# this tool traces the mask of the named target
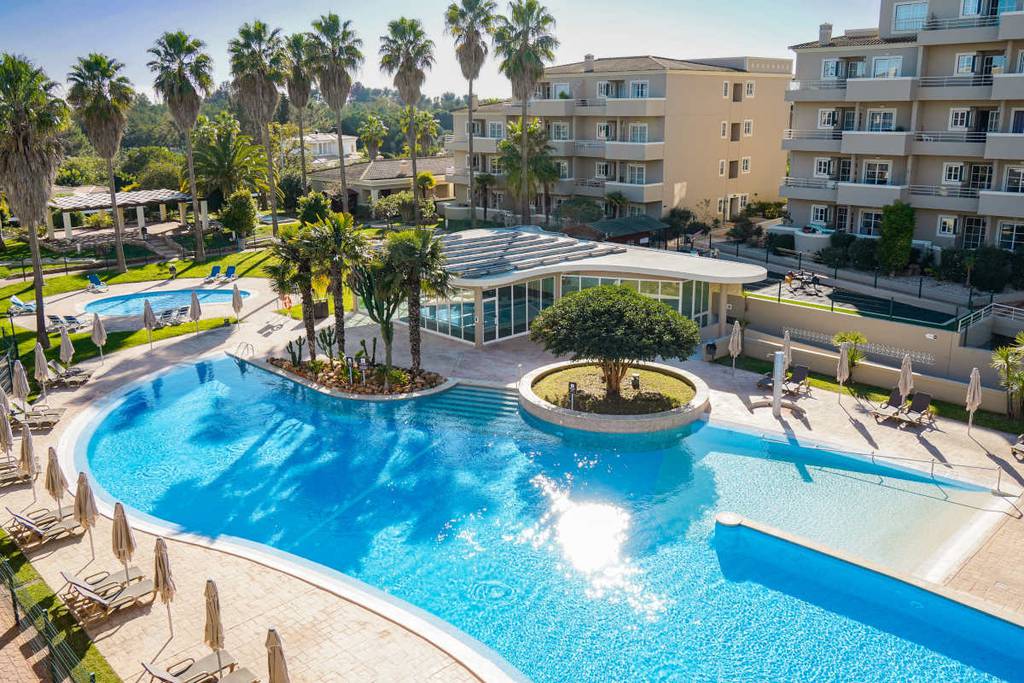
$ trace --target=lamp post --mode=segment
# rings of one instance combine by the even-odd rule
[[[353,374],[354,359],[350,356],[345,356],[345,362],[348,370],[349,380],[349,385],[352,386],[354,381]]]
[[[570,381],[568,384],[568,389],[570,401],[570,409],[574,410],[575,397],[577,390],[577,383]]]

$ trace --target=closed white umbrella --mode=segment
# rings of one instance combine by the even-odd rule
[[[191,302],[189,312],[189,319],[196,323],[196,332],[198,335],[199,329],[199,322],[202,312],[198,296],[194,290],[191,295]]]
[[[9,415],[9,411],[3,410],[0,414],[0,448],[6,455],[9,464],[12,458],[14,446],[14,438]]]
[[[51,446],[48,450],[48,459],[45,477],[45,487],[48,493],[54,498],[57,508],[58,519],[63,519],[63,511],[61,505],[64,494],[69,487],[59,465],[57,454],[55,449]]]
[[[900,393],[902,401],[905,402],[913,390],[914,386],[912,364],[911,358],[909,354],[905,354],[902,361],[900,371],[897,387]]]
[[[114,511],[112,541],[112,550],[114,555],[124,565],[126,583],[129,579],[128,567],[136,548],[136,544],[132,530],[129,524],[122,503],[116,502]]]
[[[26,372],[23,365],[20,360],[16,360],[14,364],[12,382],[12,389],[15,398],[22,402],[24,412],[28,412],[28,398],[30,391]]]
[[[850,375],[849,364],[849,342],[841,342],[839,349],[839,355],[837,363],[836,376],[838,382],[840,386],[839,397],[840,403],[843,390],[844,383],[848,380]]]
[[[33,481],[38,471],[37,469],[32,436],[28,426],[24,424],[23,428],[19,464],[19,472],[25,477],[29,479],[33,495],[33,503],[37,499]]]
[[[59,357],[66,368],[69,367],[75,352],[75,350],[66,327],[61,326],[61,339],[59,353]]]
[[[742,332],[739,321],[734,321],[734,326],[733,326],[729,342],[728,350],[732,358],[732,364],[733,374],[735,374],[735,369],[736,359],[742,352]]]
[[[204,634],[204,642],[217,654],[219,671],[221,667],[220,653],[224,646],[224,637],[217,586],[213,580],[208,579],[204,590],[206,614]]]
[[[103,361],[103,348],[107,340],[107,335],[102,320],[98,314],[94,313],[91,335],[92,342],[99,348],[101,359],[101,364]]]
[[[42,389],[43,398],[46,399],[46,383],[49,378],[47,363],[44,350],[38,341],[35,346],[34,355],[34,378],[40,385]]]
[[[6,392],[0,389],[0,411],[9,416],[12,414],[11,409],[10,403],[8,398]]]
[[[236,315],[236,324],[240,324],[240,313],[243,307],[243,299],[236,283],[233,285],[232,300],[232,308]]]
[[[978,368],[973,368],[970,377],[966,398],[965,407],[969,414],[969,423],[968,432],[972,428],[974,413],[980,408],[982,401],[981,380]]]
[[[790,367],[792,360],[792,347],[791,336],[788,329],[784,333],[782,350],[784,355],[784,359],[783,374]]]
[[[176,587],[173,580],[166,544],[164,538],[157,538],[155,543],[154,556],[154,590],[166,607],[171,634],[173,635],[173,625],[171,619],[170,604],[173,600],[176,592]]]
[[[283,651],[283,645],[276,629],[272,628],[268,630],[266,642],[268,661],[268,669],[269,683],[290,683],[290,678],[288,673],[287,666]]]
[[[92,555],[95,559],[95,553],[93,542],[92,529],[95,525],[98,514],[94,497],[87,478],[84,472],[80,472],[78,477],[73,511],[74,517],[78,524],[88,531]]]
[[[148,299],[144,300],[143,324],[148,333],[150,347],[152,350],[152,331],[157,327],[158,323],[156,316]]]

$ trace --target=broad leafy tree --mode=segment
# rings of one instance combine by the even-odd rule
[[[116,199],[116,179],[113,160],[119,149],[135,94],[128,78],[121,73],[124,67],[122,63],[103,54],[93,53],[79,59],[68,75],[69,84],[68,101],[87,137],[100,156],[106,160],[107,165],[115,241],[115,247],[118,271],[123,273],[127,271],[123,242],[123,227]]]
[[[44,223],[55,176],[62,157],[62,150],[58,137],[67,126],[69,115],[67,105],[55,93],[58,85],[49,79],[44,72],[23,58],[4,53],[0,58],[0,188],[12,212],[18,216],[28,236],[33,267],[37,340],[45,348],[49,347],[43,298],[43,280],[38,231]]]
[[[421,368],[421,333],[420,328],[422,292],[424,288],[429,292],[445,297],[450,291],[450,274],[445,265],[445,259],[441,242],[430,230],[412,229],[389,234],[386,244],[386,252],[389,263],[401,276],[407,293],[410,353],[412,360],[411,370],[416,374]]]
[[[593,362],[600,366],[607,396],[619,396],[621,383],[630,367],[640,362],[662,359],[684,359],[690,356],[700,343],[700,332],[695,323],[657,301],[643,296],[633,290],[619,286],[601,286],[570,294],[562,298],[551,307],[541,312],[531,325],[531,339],[542,344],[546,350],[558,356],[570,356],[571,360]]]
[[[908,264],[910,260],[915,222],[915,212],[913,207],[903,202],[896,202],[883,208],[882,213],[881,234],[878,245],[877,258],[880,265],[887,271],[892,274],[902,271]]]

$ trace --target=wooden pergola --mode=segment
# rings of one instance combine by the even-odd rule
[[[155,205],[159,207],[161,221],[166,221],[168,205],[177,204],[182,223],[185,224],[185,218],[192,196],[179,191],[166,189],[119,192],[115,194],[121,225],[124,225],[124,209],[135,208],[138,228],[145,227],[145,207]],[[78,211],[111,210],[111,200],[109,192],[95,192],[83,194],[74,194],[51,198],[48,206],[58,209],[62,212],[63,224],[66,239],[72,239],[72,212]],[[204,230],[209,228],[209,220],[206,200],[200,200],[200,214]],[[54,235],[54,226],[51,212],[47,212],[47,235],[51,240]]]

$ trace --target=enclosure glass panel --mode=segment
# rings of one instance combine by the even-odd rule
[[[512,289],[508,286],[498,288],[498,337],[503,338],[512,335]]]
[[[555,296],[555,282],[553,277],[545,278],[541,281],[541,310],[545,309],[553,305]]]
[[[682,284],[682,293],[680,313],[686,317],[691,317],[693,305],[693,281],[684,281]]]
[[[580,278],[577,276],[562,276],[562,296],[578,291],[580,286]]]
[[[483,301],[484,337],[484,341],[492,341],[496,339],[497,328],[496,309],[496,301],[493,299]]]
[[[476,315],[475,307],[475,303],[471,301],[463,302],[461,309],[462,323],[462,338],[467,341],[474,342],[476,341],[475,319]]]
[[[621,286],[634,291],[639,291],[639,280],[621,280],[620,282]]]
[[[680,295],[680,282],[662,282],[660,288],[660,296],[663,297],[678,298]]]
[[[541,310],[541,280],[535,280],[528,283],[528,322],[531,323]]]
[[[527,331],[527,286],[523,283],[513,285],[514,302],[513,329],[514,334],[519,334]]]
[[[655,281],[640,281],[640,293],[646,296],[655,297],[659,296],[659,283]]]
[[[585,277],[581,277],[581,289],[586,289],[598,286],[600,282],[600,278],[594,277]]]

